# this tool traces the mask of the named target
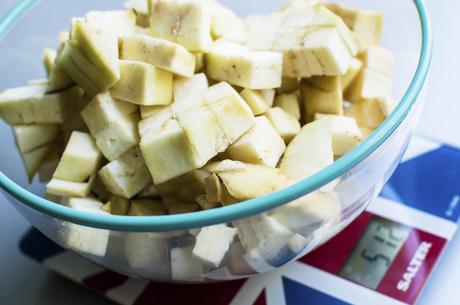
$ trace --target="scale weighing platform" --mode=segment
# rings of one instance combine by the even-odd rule
[[[442,257],[443,251],[456,232],[460,215],[460,149],[415,136],[402,162],[376,201],[346,229],[327,243],[308,255],[271,273],[244,280],[209,285],[177,285],[151,282],[131,278],[105,270],[59,247],[35,230],[30,231],[22,240],[20,246],[23,253],[62,275],[102,294],[119,304],[129,305],[313,305],[371,304],[382,305],[415,304],[435,265]]]

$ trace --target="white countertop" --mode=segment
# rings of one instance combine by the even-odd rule
[[[0,193],[0,303],[11,305],[45,305],[64,304],[68,305],[79,304],[90,305],[94,304],[103,305],[112,303],[93,293],[79,286],[48,271],[42,266],[23,256],[18,250],[18,241],[31,226],[6,202]],[[454,34],[456,29],[460,29],[460,21],[457,14],[460,9],[460,1],[445,1],[426,0],[431,17],[433,30],[435,37],[435,47],[432,72],[426,105],[418,129],[418,133],[456,145],[460,146],[460,135],[458,131],[458,119],[460,112],[460,100],[459,79],[456,75],[460,69],[460,61],[457,56],[460,52],[460,42]],[[449,246],[423,293],[419,305],[444,304],[448,305],[456,303],[459,297],[456,293],[460,276],[460,233]],[[12,0],[0,0],[0,15],[4,14],[16,1]]]

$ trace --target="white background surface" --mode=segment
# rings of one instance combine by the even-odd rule
[[[64,304],[68,305],[79,304],[90,305],[94,304],[103,305],[112,303],[93,293],[56,275],[49,272],[43,267],[20,254],[17,244],[20,238],[29,228],[29,224],[5,201],[0,193],[0,304],[17,305],[45,305]],[[435,40],[435,48],[430,85],[426,104],[422,118],[418,128],[418,133],[460,146],[460,130],[459,126],[460,104],[460,79],[458,75],[460,68],[460,61],[457,56],[460,52],[460,41],[457,37],[457,31],[460,27],[460,20],[457,13],[460,9],[460,1],[426,0],[431,17]],[[460,277],[460,233],[449,246],[442,261],[438,266],[422,295],[418,305],[448,305],[458,303],[460,293],[458,285]],[[16,2],[13,0],[0,0],[0,15],[4,14]]]

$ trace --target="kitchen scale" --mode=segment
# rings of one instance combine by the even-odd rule
[[[104,295],[117,303],[125,305],[264,305],[327,305],[360,304],[397,305],[415,303],[447,244],[454,236],[460,216],[460,149],[417,136],[412,142],[401,164],[376,201],[348,227],[327,243],[308,255],[271,273],[244,280],[209,285],[177,285],[151,282],[131,278],[105,270],[59,247],[35,230],[30,231],[21,242],[21,249],[24,254],[43,263],[52,270]]]

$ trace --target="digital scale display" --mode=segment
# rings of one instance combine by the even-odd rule
[[[404,244],[408,237],[410,232],[410,228],[401,224],[376,216],[375,215],[368,225],[363,235],[340,271],[338,275],[372,289],[376,289],[387,272],[396,256]]]
[[[410,215],[410,219],[418,219],[417,212],[409,210],[394,202],[378,198],[372,205],[375,212],[367,211],[362,214],[350,225],[327,243],[300,260],[301,261],[333,276],[346,280],[349,283],[341,282],[345,289],[356,289],[357,294],[359,290],[356,286],[365,287],[380,295],[384,295],[407,304],[413,304],[418,296],[446,242],[446,238],[441,234],[437,235],[418,229],[404,221],[399,221],[390,217],[396,215],[403,220],[406,215]],[[437,230],[442,231],[441,225],[431,231]]]

